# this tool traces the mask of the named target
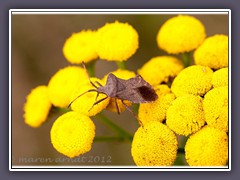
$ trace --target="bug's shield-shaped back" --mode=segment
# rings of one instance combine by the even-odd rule
[[[134,103],[146,103],[150,102],[155,101],[158,97],[155,91],[151,86],[151,85],[144,80],[140,75],[137,75],[136,77],[128,79],[129,80],[118,79],[118,84],[124,84],[125,86],[126,87],[122,90],[117,92],[116,97],[117,98],[125,100],[128,100]]]

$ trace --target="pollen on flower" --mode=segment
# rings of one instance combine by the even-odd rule
[[[63,108],[68,106],[68,105],[71,101],[70,93],[71,94],[72,93],[76,86],[88,80],[87,77],[85,70],[82,68],[74,66],[68,66],[60,70],[52,76],[48,84],[48,93],[50,100],[54,106],[61,107]]]
[[[160,48],[171,54],[177,54],[191,51],[198,47],[204,40],[206,36],[205,29],[204,25],[197,19],[195,17],[186,15],[179,15],[172,18],[171,18],[164,23],[160,29],[157,35],[157,41],[159,48]]]
[[[87,81],[85,81],[85,82],[75,86],[75,87],[71,95],[69,95],[72,102],[75,98],[76,100],[71,104],[71,108],[73,111],[77,111],[85,115],[89,116],[93,116],[97,114],[107,107],[106,106],[110,103],[109,102],[110,98],[109,97],[104,100],[101,102],[93,106],[93,104],[97,101],[106,97],[106,95],[104,94],[99,94],[98,98],[97,96],[97,92],[89,92],[85,94],[78,98],[77,97],[87,91],[95,88]],[[99,83],[103,84],[103,83],[100,79],[96,78],[91,78],[91,81],[94,82],[98,81]]]
[[[204,127],[205,119],[203,110],[202,99],[201,97],[189,94],[190,95],[181,96],[177,98],[173,101],[171,106],[168,108],[167,113],[167,117],[166,122],[167,126],[179,135],[182,135],[187,136],[198,131],[203,125]]]
[[[134,136],[131,149],[131,153],[134,161],[136,165],[141,166],[168,166],[173,165],[174,162],[177,156],[177,152],[178,144],[176,136],[167,126],[161,123],[156,121],[152,121],[143,126],[145,127],[140,126],[134,135]]]
[[[127,80],[136,76],[136,74],[132,71],[120,69],[115,70],[117,71],[110,72],[113,74],[117,77],[122,79]],[[117,112],[117,108],[116,106],[115,99],[113,98],[111,98],[109,104],[108,103],[107,109],[113,112]],[[117,99],[117,104],[119,108],[119,111],[122,112],[125,110],[125,107],[121,101],[122,100]],[[131,106],[133,104],[130,101],[124,100],[124,102],[127,106]],[[106,75],[104,76],[102,81],[105,83],[106,83],[108,75]]]
[[[172,56],[158,56],[151,59],[142,66],[138,71],[138,72],[149,84],[153,85],[157,85],[163,82],[167,83],[169,80],[170,79],[176,77],[178,74],[184,67],[183,62],[178,59]]]
[[[228,36],[219,34],[206,38],[202,45],[198,47],[194,53],[194,60],[196,64],[200,65],[207,66],[213,69],[218,69],[223,68],[228,66]]]
[[[228,87],[226,86],[222,87],[214,88],[211,90],[204,96],[203,105],[206,121],[209,126],[212,126],[223,131],[227,132],[228,130]]]
[[[228,158],[228,138],[227,134],[223,131],[213,128],[214,127],[205,126],[205,127],[201,129],[201,130],[190,136],[186,143],[185,150],[185,155],[187,163],[191,166],[222,166],[226,165]]]
[[[84,30],[82,31],[77,33],[73,33],[66,41],[64,44],[63,49],[63,53],[66,59],[71,63],[75,64],[79,64],[83,61],[86,63],[91,61],[97,58],[98,56],[95,49],[95,44],[94,46],[96,39],[96,32],[91,30]]]
[[[228,68],[224,68],[220,69],[214,72],[213,74],[212,83],[214,88],[218,87],[227,86],[228,86]]]
[[[198,65],[192,65],[194,66],[190,66],[181,71],[178,75],[174,80],[171,87],[172,92],[178,97],[186,94],[200,95],[201,96],[205,94],[207,92],[212,88],[212,81],[213,71],[208,67],[206,67]]]
[[[91,119],[88,117],[77,112],[72,111],[64,114],[57,119],[54,123],[51,129],[50,135],[51,137],[51,142],[54,148],[59,152],[71,158],[78,156],[87,152],[90,151],[92,146],[93,140],[95,136],[95,126]]]
[[[123,23],[116,21],[113,23],[108,23],[106,24],[102,27],[98,29],[97,34],[97,38],[96,49],[98,54],[101,59],[111,61],[125,61],[129,59],[135,53],[138,48],[138,34],[136,30],[130,25],[127,23]]]
[[[51,107],[52,105],[48,97],[47,88],[47,86],[41,85],[43,86],[39,86],[31,90],[31,91],[26,98],[26,102],[24,105],[24,117],[25,123],[32,127],[39,127],[42,123],[46,121],[48,115]]]
[[[154,88],[158,96],[158,98],[156,101],[149,103],[140,104],[138,112],[138,116],[141,121],[143,124],[144,125],[149,122],[151,121],[155,121],[164,122],[162,121],[166,119],[166,114],[167,110],[175,99],[175,95],[172,93],[171,92],[170,88],[166,85],[157,85],[159,86],[155,86]]]

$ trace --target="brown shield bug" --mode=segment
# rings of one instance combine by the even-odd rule
[[[158,98],[158,96],[155,91],[151,86],[151,85],[144,80],[140,75],[137,75],[133,78],[126,80],[116,77],[113,73],[109,73],[106,84],[104,86],[100,84],[100,83],[96,81],[95,84],[91,81],[86,68],[84,62],[82,62],[83,67],[86,71],[89,81],[95,89],[90,89],[76,97],[68,106],[68,109],[74,101],[83,95],[89,92],[97,92],[96,100],[99,95],[100,94],[104,94],[107,96],[95,102],[92,106],[92,107],[97,104],[103,101],[109,97],[115,99],[115,103],[117,110],[118,114],[120,113],[119,108],[117,103],[117,99],[120,99],[122,103],[125,107],[128,110],[138,119],[136,115],[133,112],[124,102],[124,100],[127,100],[133,103],[148,103],[154,101]],[[90,107],[89,111],[92,109]],[[141,121],[137,120],[141,123],[142,125]]]

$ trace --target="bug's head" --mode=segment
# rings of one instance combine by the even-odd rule
[[[92,82],[89,75],[86,67],[84,62],[82,62],[83,68],[85,69],[89,82],[93,87],[94,88],[90,89],[76,97],[68,106],[69,109],[71,105],[71,104],[83,95],[90,92],[97,92],[96,101],[100,93],[107,95],[106,96],[108,95],[105,93],[104,94],[104,89],[102,85],[98,81]]]

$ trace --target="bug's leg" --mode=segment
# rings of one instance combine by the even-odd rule
[[[80,97],[85,94],[89,92],[97,92],[97,90],[95,89],[89,89],[89,90],[83,93],[78,96],[72,101],[71,102],[68,106],[67,108],[70,108],[71,104]]]
[[[137,74],[137,76],[143,79],[143,77],[139,74]]]
[[[92,106],[88,111],[89,112],[94,106],[95,105],[96,105],[108,98],[108,96],[105,97],[95,102]]]
[[[88,79],[91,84],[91,85],[97,89],[98,88],[91,80],[86,67],[84,61],[82,61],[83,68],[85,69]]]
[[[92,86],[94,86],[97,90],[98,87],[89,79],[90,82]]]
[[[115,105],[117,110],[117,113],[120,114],[120,110],[117,102],[117,98],[115,98],[114,101],[115,101]]]
[[[94,82],[97,83],[101,88],[103,86],[100,82],[96,81]]]
[[[97,100],[97,99],[100,93],[98,91],[95,99],[96,102]]]
[[[139,124],[143,127],[143,125],[139,118],[137,116],[132,110],[132,109],[127,106],[122,99],[121,101],[127,110],[132,113],[134,117],[138,120]]]

